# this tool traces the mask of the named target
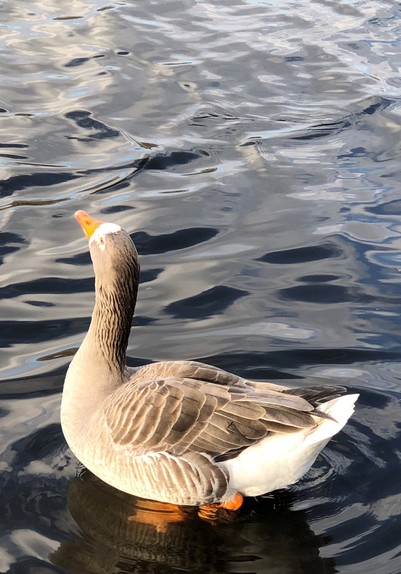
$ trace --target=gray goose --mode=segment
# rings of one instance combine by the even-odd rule
[[[358,395],[346,393],[344,387],[316,386],[295,389],[265,382],[250,381],[215,367],[195,361],[163,361],[134,369],[126,367],[126,351],[137,295],[139,276],[138,254],[129,234],[117,224],[98,221],[82,210],[74,215],[87,236],[96,279],[96,298],[89,329],[66,374],[61,405],[61,424],[67,442],[72,452],[93,474],[117,489],[144,498],[180,505],[239,508],[245,496],[257,496],[295,483],[311,466],[322,448],[345,424],[353,412]]]

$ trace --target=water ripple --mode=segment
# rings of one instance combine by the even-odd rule
[[[401,243],[400,238],[400,8],[397,3],[368,0],[348,2],[272,2],[245,0],[238,2],[107,2],[95,0],[0,2],[1,22],[0,181],[0,374],[2,453],[0,466],[1,572],[101,572],[253,571],[398,574],[400,570],[399,520],[400,402],[401,339],[399,329]],[[128,517],[131,508],[156,521],[158,513],[85,477],[75,478],[75,465],[59,429],[59,403],[64,373],[87,328],[93,304],[93,273],[86,241],[72,218],[77,208],[124,226],[138,245],[142,269],[138,306],[128,350],[130,366],[160,359],[200,359],[257,380],[273,379],[288,384],[344,384],[361,392],[355,417],[328,447],[307,476],[287,493],[248,501],[234,522],[211,527],[192,516],[164,531]]]

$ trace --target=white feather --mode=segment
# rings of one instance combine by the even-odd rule
[[[102,251],[105,249],[105,243],[104,239],[106,235],[115,233],[120,232],[122,228],[118,225],[110,222],[105,222],[107,223],[103,223],[95,230],[90,238],[89,244],[96,242]]]
[[[319,406],[317,410],[325,413],[336,420],[326,419],[317,419],[317,427],[302,430],[292,434],[282,434],[274,433],[252,446],[241,452],[236,458],[219,463],[220,466],[228,471],[230,477],[229,484],[231,492],[238,491],[247,496],[257,496],[277,489],[284,488],[296,482],[307,472],[314,462],[317,456],[333,435],[340,431],[354,411],[354,405],[359,395],[353,394],[334,399]]]

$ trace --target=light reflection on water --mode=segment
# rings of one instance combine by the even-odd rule
[[[0,515],[7,517],[1,532],[0,570],[13,572],[54,571],[55,563],[69,572],[200,571],[357,572],[395,574],[401,570],[398,541],[400,493],[396,480],[400,459],[399,433],[400,363],[399,309],[400,215],[399,182],[400,86],[399,7],[391,2],[305,3],[231,2],[103,2],[99,0],[50,3],[0,2],[2,83],[0,98],[0,355],[2,443]],[[210,526],[193,516],[163,532],[128,519],[119,494],[100,487],[92,478],[75,479],[75,463],[65,445],[59,425],[60,394],[65,370],[88,325],[93,299],[93,276],[87,246],[71,215],[81,208],[127,227],[137,244],[142,264],[142,285],[129,348],[129,364],[172,358],[202,359],[249,377],[301,384],[308,382],[344,384],[362,392],[355,417],[281,506],[270,497],[249,502],[235,523]]]

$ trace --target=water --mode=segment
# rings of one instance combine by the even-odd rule
[[[400,403],[401,200],[400,196],[401,66],[401,8],[391,1],[308,2],[151,0],[140,2],[2,0],[0,4],[1,79],[0,296],[1,532],[0,571],[13,573],[245,572],[398,574],[401,570]],[[361,395],[356,414],[343,432],[330,443],[306,477],[285,494],[249,499],[235,521],[214,525],[203,523],[191,512],[183,521],[156,529],[161,513],[102,485],[88,474],[81,475],[60,431],[59,408],[64,373],[88,326],[93,300],[93,275],[86,242],[71,215],[77,208],[125,226],[134,236],[142,261],[141,291],[129,347],[130,365],[171,358],[200,359],[249,377],[293,384],[344,384]]]

